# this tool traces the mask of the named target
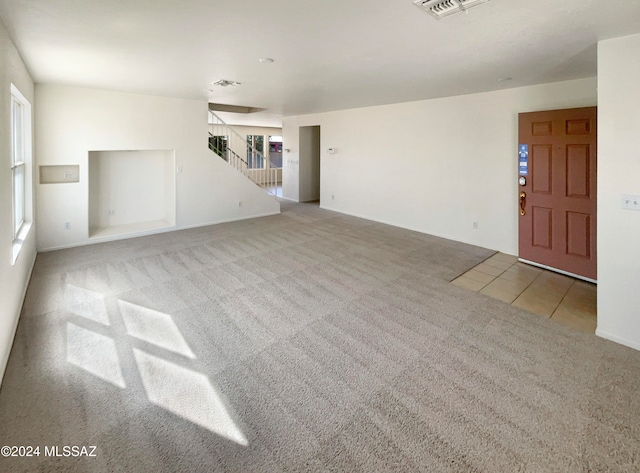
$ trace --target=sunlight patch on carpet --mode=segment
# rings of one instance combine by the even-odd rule
[[[131,336],[162,348],[184,356],[191,359],[195,359],[196,357],[183,337],[180,331],[170,315],[128,302],[122,300],[118,300],[118,305],[126,327],[127,333]]]
[[[243,446],[248,446],[248,441],[231,417],[223,401],[206,376],[149,354],[138,349],[134,349],[134,354],[148,399],[153,403],[179,416]]]
[[[126,388],[126,384],[123,377],[117,353],[115,341],[110,338],[78,326],[71,323],[67,323],[67,361],[79,367],[95,376],[112,384],[120,388]]]
[[[65,297],[67,310],[78,316],[86,318],[107,326],[110,325],[109,317],[105,301],[105,298],[103,294],[70,284],[67,284]]]

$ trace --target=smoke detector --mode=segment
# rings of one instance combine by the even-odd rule
[[[490,0],[414,0],[414,4],[433,16],[438,19],[446,17],[456,13],[460,13],[478,5],[488,2]]]
[[[242,84],[239,82],[228,80],[227,80],[222,79],[211,83],[212,86],[225,87],[236,87]]]

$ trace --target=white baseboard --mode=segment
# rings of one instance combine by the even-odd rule
[[[140,237],[189,229],[209,226],[238,221],[277,215],[281,214],[281,211],[267,213],[222,220],[182,226],[175,226],[152,230],[121,235],[116,235],[100,238],[93,238],[86,241],[65,245],[43,248],[38,249],[38,252],[46,252],[79,247],[95,244]]]
[[[290,202],[299,203],[299,201],[285,197],[279,196],[277,196],[277,199],[285,200]]]
[[[36,252],[31,263],[28,276],[24,287],[22,293],[21,302],[19,308],[18,314],[15,318],[12,330],[11,342],[10,346],[12,347],[15,342],[15,338],[22,311],[26,297],[27,290],[32,276],[35,265],[37,254]],[[0,361],[0,386],[1,388],[4,376],[11,352],[11,347],[7,353],[6,357]]]
[[[408,226],[377,219],[353,213],[343,211],[321,205],[320,206],[321,209],[331,211],[342,214],[367,220],[374,222],[392,226],[403,229],[448,240],[462,243],[481,248],[488,249],[488,250],[510,254],[510,252],[494,248],[486,247],[479,243],[463,239],[458,239],[451,236],[428,231]]]
[[[279,211],[277,212],[273,212],[255,215],[245,217],[241,217],[223,220],[213,222],[197,224],[177,227],[174,228],[174,231],[185,230],[189,229],[215,225],[232,222],[265,217],[279,215],[282,213]]]
[[[628,347],[636,350],[640,351],[640,343],[635,342],[622,337],[617,336],[599,329],[596,329],[595,335],[599,337],[603,338],[608,340]]]

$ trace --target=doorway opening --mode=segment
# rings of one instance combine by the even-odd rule
[[[519,161],[518,172],[519,192],[519,257],[521,261],[595,283],[597,278],[596,242],[597,164],[597,107],[523,113],[519,114]]]
[[[597,107],[580,108],[523,113],[519,114],[518,176],[519,236],[518,262],[560,274],[548,276],[537,287],[535,281],[517,300],[536,307],[542,298],[555,291],[559,294],[564,291],[563,285],[575,279],[558,306],[550,316],[557,319],[564,318],[568,325],[588,326],[588,331],[594,331],[597,324],[596,302],[597,296],[597,257],[596,253],[597,225]],[[528,306],[529,311],[537,312]]]
[[[307,126],[299,128],[299,202],[312,202],[320,200],[320,160],[321,126]]]

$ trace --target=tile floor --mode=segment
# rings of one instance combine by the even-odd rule
[[[276,197],[282,197],[282,184],[280,184],[276,186],[269,186],[268,188],[269,192],[273,193]]]
[[[453,284],[493,297],[538,315],[548,317],[562,324],[590,333],[595,333],[596,325],[596,285],[573,278],[518,262],[517,257],[501,253],[497,253],[454,280]]]

